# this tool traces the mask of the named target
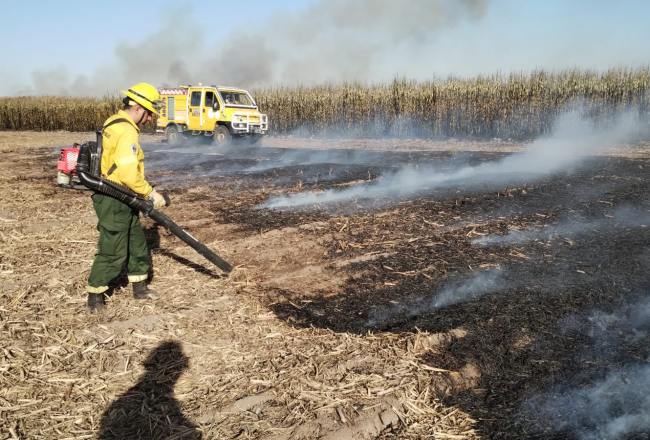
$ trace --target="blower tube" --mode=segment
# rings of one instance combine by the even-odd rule
[[[80,147],[76,170],[77,174],[81,183],[90,189],[114,198],[143,213],[158,223],[162,225],[204,257],[217,266],[218,268],[227,273],[231,272],[232,266],[224,260],[170,219],[169,217],[153,208],[153,202],[139,196],[126,187],[93,175],[90,173],[89,166],[91,162],[92,153],[91,151],[92,145],[84,144]]]

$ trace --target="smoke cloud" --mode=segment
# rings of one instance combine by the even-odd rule
[[[250,145],[221,146],[214,144],[206,144],[204,140],[198,138],[195,142],[187,141],[181,146],[172,146],[158,143],[146,144],[148,170],[156,172],[167,172],[171,171],[191,173],[192,177],[204,177],[235,174],[248,175],[262,174],[268,170],[286,170],[285,176],[274,177],[274,183],[279,184],[286,180],[298,180],[306,184],[330,181],[340,179],[356,167],[363,171],[363,177],[370,179],[377,168],[385,168],[386,155],[381,152],[342,149],[324,150],[294,149],[248,146]]]
[[[266,57],[259,57],[259,63],[252,57],[246,57],[247,66],[238,57],[233,58],[245,71],[265,73],[263,66],[271,66],[266,77],[262,75],[248,79],[254,87],[280,82],[289,83],[314,83],[348,81],[365,81],[376,76],[374,71],[380,69],[383,62],[395,59],[395,55],[406,47],[416,51],[426,46],[439,32],[466,20],[476,19],[484,14],[487,4],[485,0],[413,0],[403,3],[386,0],[364,0],[352,2],[341,0],[324,0],[316,2],[302,14],[275,18],[282,26],[280,32],[274,24],[274,36],[265,49]],[[387,79],[399,73],[393,65]]]
[[[262,207],[274,209],[291,208],[345,202],[360,198],[373,199],[399,199],[435,189],[457,188],[470,189],[484,189],[501,185],[508,185],[538,180],[555,172],[570,170],[592,155],[600,152],[609,147],[634,140],[647,134],[648,128],[638,120],[638,113],[631,112],[620,114],[608,122],[603,121],[597,122],[589,118],[577,109],[565,113],[558,118],[550,136],[540,138],[529,145],[527,151],[509,156],[504,159],[475,166],[466,166],[455,170],[442,172],[430,167],[419,168],[405,167],[394,173],[382,176],[373,182],[362,184],[340,191],[330,189],[322,192],[308,192],[270,198]]]
[[[146,81],[159,86],[197,83],[194,66],[204,55],[205,47],[203,43],[205,36],[200,27],[196,26],[195,19],[187,8],[172,8],[163,17],[159,30],[147,36],[137,43],[117,42],[113,52],[113,60],[99,66],[90,74],[74,74],[62,66],[47,67],[31,72],[31,84],[20,87],[11,94],[22,95],[104,96],[116,94],[135,82]],[[214,75],[209,78],[214,81]]]
[[[192,83],[227,84],[247,87],[270,86],[281,84],[312,84],[326,82],[386,80],[398,75],[408,74],[410,69],[395,62],[396,55],[421,51],[443,31],[462,23],[480,18],[486,12],[487,0],[413,0],[403,3],[386,0],[316,0],[305,10],[274,15],[268,22],[254,28],[246,25],[208,45],[209,29],[201,30],[190,8],[174,8],[164,15],[159,29],[139,42],[118,42],[113,50],[114,62],[104,64],[88,75],[76,75],[61,67],[48,67],[32,72],[32,83],[19,87],[19,94],[97,96],[115,93],[132,83],[145,80],[160,86]],[[14,88],[9,95],[17,93]]]
[[[412,298],[401,303],[382,308],[378,308],[371,311],[366,325],[368,327],[384,327],[398,320],[407,320],[414,317],[430,313],[441,308],[475,299],[498,290],[501,285],[502,272],[496,270],[479,271],[468,278],[449,283],[436,293]]]
[[[372,82],[393,80],[396,76],[422,80],[451,75],[473,76],[481,74],[517,72],[542,68],[554,70],[578,67],[600,70],[622,66],[639,67],[650,63],[644,42],[648,35],[644,21],[633,18],[648,15],[641,3],[625,8],[627,17],[614,5],[600,4],[598,8],[580,8],[568,2],[560,9],[514,1],[492,2],[485,0],[410,0],[399,2],[388,0],[311,0],[304,9],[280,10],[259,24],[234,10],[213,9],[197,11],[186,5],[174,7],[166,5],[158,28],[141,39],[140,32],[117,39],[112,53],[103,54],[106,61],[90,73],[79,75],[76,68],[87,63],[82,53],[67,65],[44,66],[12,77],[12,72],[0,72],[0,95],[50,94],[83,96],[113,94],[130,84],[145,80],[160,86],[185,83],[230,84],[248,88],[347,81]],[[214,15],[214,21],[208,24],[195,18],[199,13]],[[606,40],[599,39],[603,28],[616,30]],[[579,27],[571,18],[580,11]],[[237,28],[226,27],[229,20],[237,24]],[[552,19],[554,27],[546,26]],[[606,7],[612,8],[608,17]]]

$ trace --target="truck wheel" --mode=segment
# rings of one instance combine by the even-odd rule
[[[219,145],[226,145],[230,143],[232,139],[232,135],[227,127],[223,125],[218,125],[215,129],[213,137],[216,144]]]
[[[181,142],[181,135],[179,132],[177,127],[173,125],[171,125],[166,127],[165,132],[166,138],[169,145],[176,146],[180,144]]]

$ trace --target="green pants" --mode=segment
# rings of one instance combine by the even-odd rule
[[[106,291],[110,282],[119,276],[126,264],[128,277],[130,282],[139,282],[147,279],[150,266],[148,249],[143,229],[140,223],[138,211],[115,199],[101,194],[97,193],[92,196],[93,203],[98,219],[98,228],[99,234],[98,249],[90,273],[87,290],[90,293],[102,293]]]

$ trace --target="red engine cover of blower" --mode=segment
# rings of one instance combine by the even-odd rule
[[[75,171],[79,150],[78,144],[75,144],[75,146],[61,149],[59,158],[57,166],[57,170],[69,175],[76,174]]]

